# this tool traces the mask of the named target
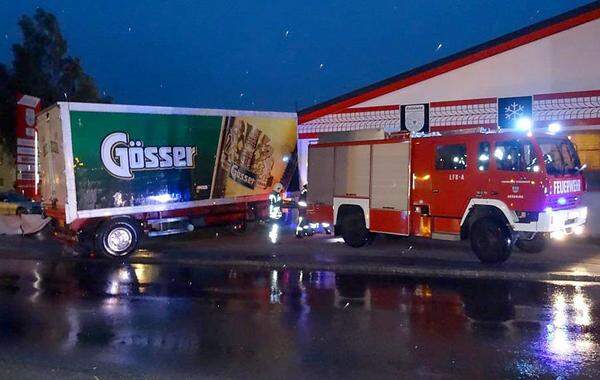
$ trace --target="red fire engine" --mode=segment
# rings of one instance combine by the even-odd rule
[[[433,134],[416,137],[404,137],[380,140],[312,144],[309,150],[309,213],[311,220],[333,223],[337,234],[351,247],[360,247],[367,243],[375,233],[425,237],[449,240],[470,239],[471,247],[480,260],[487,263],[502,262],[509,258],[513,244],[527,252],[542,252],[549,237],[560,239],[571,233],[582,234],[588,208],[581,206],[581,195],[584,190],[583,169],[573,145],[567,137],[543,133],[523,133],[519,131],[481,131],[446,135]]]

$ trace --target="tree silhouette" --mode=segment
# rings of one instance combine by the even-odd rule
[[[6,146],[11,148],[8,150],[14,150],[15,130],[14,122],[15,102],[15,98],[10,85],[11,77],[9,70],[4,65],[0,64],[0,128],[1,140]]]
[[[84,71],[79,58],[68,56],[67,43],[61,32],[58,21],[54,15],[42,9],[37,9],[33,17],[25,15],[18,21],[22,34],[22,42],[13,45],[12,49],[14,57],[11,70],[0,64],[0,132],[5,143],[14,152],[14,117],[15,97],[16,93],[32,95],[41,99],[43,108],[59,101],[99,102],[106,103],[113,101],[110,97],[100,95],[94,80]]]

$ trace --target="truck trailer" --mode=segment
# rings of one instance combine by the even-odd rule
[[[44,213],[57,221],[59,231],[111,258],[124,258],[136,250],[143,233],[152,237],[190,231],[199,226],[222,223],[245,222],[248,217],[259,215],[265,210],[267,197],[275,183],[288,184],[295,169],[296,139],[296,115],[292,113],[261,112],[60,102],[37,114],[38,150],[41,194]]]
[[[511,130],[487,131],[483,130],[443,135],[436,133],[417,136],[404,135],[389,139],[314,144],[309,147],[308,181],[310,188],[308,199],[310,220],[333,223],[336,235],[341,235],[348,246],[359,247],[369,242],[376,233],[450,240],[470,239],[472,249],[481,262],[492,263],[502,262],[509,258],[513,245],[527,252],[542,252],[550,238],[562,239],[571,234],[582,234],[588,210],[581,204],[581,197],[585,184],[582,173],[585,166],[580,163],[576,150],[568,137],[539,132],[531,133]]]

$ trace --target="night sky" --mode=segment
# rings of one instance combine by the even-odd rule
[[[171,1],[97,0],[61,1],[0,0],[0,62],[8,63],[12,60],[11,45],[20,40],[17,21],[22,13],[32,14],[37,6],[56,13],[69,45],[70,54],[81,58],[85,69],[95,78],[100,89],[113,97],[115,103],[290,111],[303,108],[440,58],[590,2],[581,0],[509,0],[451,1],[447,0],[377,1],[326,1],[322,0],[284,1]]]

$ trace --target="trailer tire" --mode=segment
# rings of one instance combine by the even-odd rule
[[[365,220],[363,215],[358,213],[352,213],[344,217],[342,221],[342,236],[346,244],[352,247],[356,248],[364,246],[370,239],[370,234],[366,227]]]
[[[522,251],[528,253],[539,253],[546,249],[547,243],[547,238],[542,234],[538,233],[533,238],[529,240],[525,239],[518,239],[515,245]]]
[[[114,259],[127,257],[135,251],[138,247],[141,233],[137,221],[131,218],[121,217],[108,220],[101,224],[97,232],[95,240],[96,250],[100,252],[106,257]]]
[[[507,260],[511,254],[512,246],[512,238],[510,230],[506,225],[496,218],[488,217],[484,217],[474,222],[472,226],[470,235],[471,247],[475,254],[482,263],[501,263]]]

